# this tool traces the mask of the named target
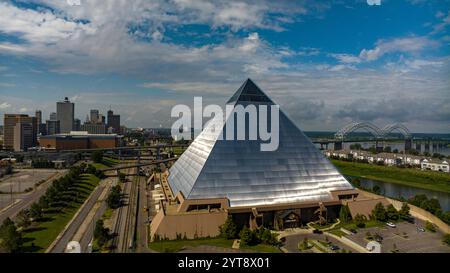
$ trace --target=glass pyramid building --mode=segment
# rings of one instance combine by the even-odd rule
[[[324,202],[332,200],[331,191],[353,189],[351,185],[324,156],[294,123],[279,109],[279,145],[276,151],[261,151],[260,144],[265,142],[261,140],[227,140],[219,140],[219,136],[226,128],[229,118],[225,121],[225,125],[210,122],[169,170],[168,181],[174,195],[181,191],[186,199],[228,198],[231,207],[239,207],[301,203],[313,203]],[[274,105],[273,101],[248,78],[226,104],[246,106],[250,104],[259,105]],[[219,126],[223,127],[215,130]]]

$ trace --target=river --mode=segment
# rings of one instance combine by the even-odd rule
[[[361,187],[372,189],[374,185],[378,185],[380,188],[380,194],[388,197],[395,198],[403,197],[404,198],[409,199],[409,198],[419,194],[425,194],[429,198],[434,198],[438,199],[441,205],[443,211],[450,211],[450,193],[429,190],[423,189],[402,185],[367,179],[359,178],[361,182]]]

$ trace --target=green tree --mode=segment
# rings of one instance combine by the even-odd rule
[[[94,238],[97,242],[100,247],[102,247],[108,242],[110,238],[109,233],[109,229],[104,227],[104,223],[103,220],[99,219],[100,220],[97,220],[94,231]]]
[[[378,202],[372,211],[372,214],[373,218],[379,221],[383,221],[383,222],[387,220],[387,214],[386,210],[384,206],[380,201],[379,204]]]
[[[125,182],[126,180],[126,175],[124,173],[120,172],[118,178],[119,176],[119,181],[121,182]]]
[[[365,222],[366,224],[367,219],[364,215],[358,214],[354,217],[354,222],[357,227],[360,228],[364,228],[365,226]]]
[[[30,214],[29,210],[25,209],[19,212],[16,217],[17,221],[17,225],[20,227],[24,228],[28,228],[31,224]]]
[[[122,199],[121,196],[121,188],[119,185],[115,185],[117,186],[112,187],[110,194],[108,196],[106,201],[109,208],[116,209],[119,207],[120,207]]]
[[[347,223],[351,220],[351,216],[350,211],[348,205],[343,205],[340,210],[339,217],[341,223]]]
[[[221,236],[226,239],[233,239],[237,238],[238,234],[238,230],[236,225],[233,220],[231,216],[230,215],[223,225],[220,226],[219,229]]]
[[[386,209],[386,213],[387,217],[389,220],[393,220],[395,221],[399,219],[399,213],[391,203]]]
[[[401,210],[400,208],[399,214],[400,218],[404,220],[410,217],[411,216],[410,213],[410,209],[409,205],[405,202],[402,205]]]
[[[16,225],[14,223],[10,218],[6,218],[0,227],[0,252],[13,253],[15,253],[19,251],[22,245],[22,238],[21,233],[18,232],[17,229]]]
[[[103,151],[99,150],[98,151],[94,151],[91,155],[91,160],[95,163],[101,163],[103,159]]]
[[[33,203],[30,208],[29,212],[29,216],[34,220],[40,220],[42,217],[42,209],[39,205],[38,203]]]
[[[245,245],[249,245],[253,244],[254,240],[254,233],[246,226],[244,226],[240,232],[239,234],[241,243]]]

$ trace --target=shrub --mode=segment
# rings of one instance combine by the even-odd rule
[[[426,221],[425,225],[425,229],[429,231],[434,233],[435,231],[436,233],[436,227],[431,222],[427,221]]]
[[[240,238],[242,244],[246,245],[250,245],[254,244],[255,241],[254,234],[247,226],[244,226],[240,232],[239,234]]]
[[[449,246],[450,246],[450,234],[446,234],[445,236],[444,234],[443,241],[443,242]]]
[[[347,223],[351,220],[351,216],[349,208],[347,205],[343,205],[340,210],[339,217],[340,221],[343,223]]]
[[[364,215],[358,214],[354,217],[354,222],[357,227],[360,228],[364,228],[365,226],[365,222],[366,224],[367,219]]]
[[[223,225],[220,226],[219,229],[221,237],[225,238],[226,239],[234,239],[238,237],[238,232],[236,224],[233,221],[231,216],[230,215]]]
[[[395,221],[399,219],[399,213],[391,203],[387,208],[386,211],[387,218],[390,220],[394,220]]]
[[[380,221],[386,221],[388,217],[387,216],[387,212],[384,206],[381,202],[380,202],[376,204],[376,205],[372,211],[372,217],[377,220]]]

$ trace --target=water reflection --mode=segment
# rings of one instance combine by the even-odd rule
[[[425,194],[429,198],[434,198],[438,199],[441,205],[443,211],[450,211],[450,193],[447,193],[422,189],[401,185],[366,179],[360,178],[362,187],[372,189],[376,185],[380,187],[380,194],[384,195],[388,197],[397,198],[402,197],[407,199],[416,195],[421,194]]]

